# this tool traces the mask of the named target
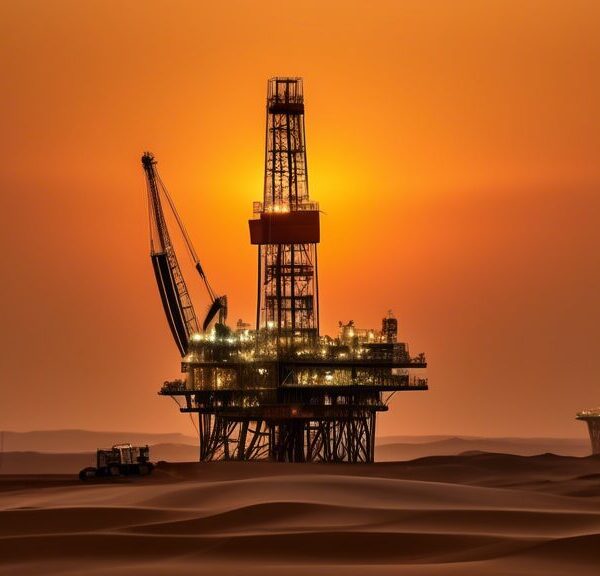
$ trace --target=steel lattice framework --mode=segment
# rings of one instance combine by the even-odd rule
[[[276,335],[280,346],[316,339],[319,331],[317,265],[317,243],[319,239],[319,214],[317,204],[309,202],[302,79],[297,78],[274,78],[268,82],[264,184],[264,202],[255,203],[256,220],[251,222],[252,242],[258,245],[259,281],[256,330],[267,329]]]

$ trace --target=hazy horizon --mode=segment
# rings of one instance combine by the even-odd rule
[[[125,434],[166,436],[169,435],[179,435],[197,441],[197,435],[190,423],[190,431],[177,431],[167,430],[161,431],[106,429],[66,428],[26,429],[0,429],[0,434],[5,433],[26,434],[63,432],[79,432],[97,434]],[[567,440],[588,440],[589,436],[586,428],[584,428],[584,433],[576,436],[511,436],[499,435],[495,436],[489,435],[485,436],[457,433],[429,434],[377,434],[377,439],[394,438],[470,438],[493,439],[518,439],[529,440],[544,439]]]

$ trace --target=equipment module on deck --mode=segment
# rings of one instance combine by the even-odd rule
[[[80,472],[79,476],[81,480],[85,480],[98,477],[114,477],[132,475],[146,475],[151,473],[153,469],[153,465],[149,460],[149,448],[147,445],[142,447],[135,447],[130,444],[118,444],[109,449],[97,449],[97,468],[91,467],[85,468]]]
[[[267,109],[267,134],[263,201],[254,203],[255,218],[250,221],[250,241],[258,247],[258,297],[255,330],[240,320],[234,330],[226,325],[227,299],[213,293],[173,203],[156,171],[154,157],[147,152],[142,159],[147,179],[151,224],[151,253],[162,302],[173,335],[181,352],[183,379],[164,383],[160,394],[182,399],[181,412],[198,413],[200,460],[231,459],[269,459],[278,461],[369,462],[374,461],[376,412],[387,410],[389,398],[396,391],[427,390],[427,378],[413,374],[414,370],[427,368],[423,353],[411,358],[406,343],[397,342],[397,320],[390,314],[383,319],[381,330],[359,330],[352,321],[341,325],[338,337],[320,336],[317,255],[317,245],[320,241],[320,215],[318,203],[309,200],[304,125],[304,100],[301,78],[274,78],[268,82]],[[162,209],[161,197],[168,199],[197,270],[212,302],[201,331],[170,239]],[[220,320],[210,329],[217,312]]]

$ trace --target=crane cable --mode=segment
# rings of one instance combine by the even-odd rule
[[[387,406],[389,405],[389,403],[393,397],[396,393],[398,391],[393,391],[384,402],[384,405]]]
[[[210,297],[213,302],[217,299],[216,295],[209,283],[200,262],[184,224],[177,211],[174,203],[168,191],[168,190],[157,172],[156,174],[156,178],[164,195],[168,202],[172,212],[180,229],[190,256],[200,276],[204,283]]]
[[[188,414],[192,423],[192,424],[195,429],[197,434],[200,436],[200,432],[198,427],[195,422],[194,418],[190,412],[188,412]],[[181,411],[182,407],[179,402],[174,396],[170,396],[180,409]]]

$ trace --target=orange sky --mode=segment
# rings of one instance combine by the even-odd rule
[[[191,426],[170,401],[155,395],[163,380],[178,376],[178,356],[163,316],[149,261],[145,187],[139,156],[147,148],[156,154],[160,171],[179,208],[214,287],[229,296],[231,319],[255,317],[256,251],[249,244],[247,220],[262,191],[265,79],[276,74],[305,77],[310,194],[324,210],[319,261],[323,328],[334,333],[338,320],[354,319],[360,327],[377,326],[388,307],[394,310],[413,353],[427,352],[431,392],[398,394],[379,423],[380,434],[585,435],[584,427],[572,419],[578,409],[600,404],[600,368],[595,360],[600,339],[600,161],[600,4],[596,1],[305,1],[301,4],[271,1],[185,2],[3,1],[0,5],[0,130],[0,231],[2,243],[0,429],[80,428],[193,432]],[[198,289],[197,308],[207,305]]]

